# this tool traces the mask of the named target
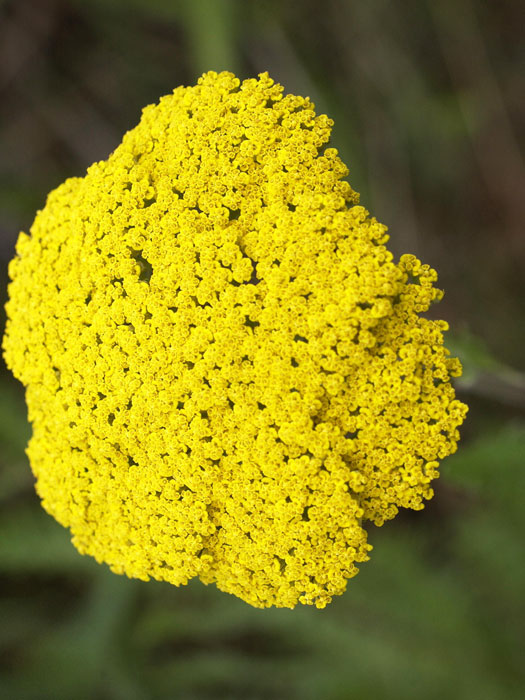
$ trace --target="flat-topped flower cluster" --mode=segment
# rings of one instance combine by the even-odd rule
[[[324,607],[368,557],[366,522],[381,525],[403,507],[419,509],[430,496],[439,461],[455,450],[466,407],[456,400],[449,378],[460,374],[460,365],[443,346],[445,323],[420,316],[443,294],[433,286],[437,273],[408,254],[396,263],[386,247],[386,228],[368,215],[346,180],[347,168],[328,144],[332,123],[306,98],[286,94],[266,73],[241,83],[233,74],[209,72],[193,87],[181,87],[143,111],[142,119],[106,161],[93,164],[84,178],[71,178],[51,193],[28,234],[21,233],[10,269],[8,322],[4,345],[7,364],[26,387],[32,434],[28,453],[44,508],[72,532],[74,546],[120,573],[184,584],[195,576],[256,606],[294,606],[299,602]]]

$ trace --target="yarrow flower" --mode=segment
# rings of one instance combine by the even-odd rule
[[[467,407],[457,400],[449,378],[460,374],[460,365],[442,345],[447,324],[420,316],[443,294],[433,286],[438,275],[410,254],[396,262],[386,247],[386,228],[368,215],[345,178],[349,171],[328,143],[333,122],[325,115],[316,116],[311,100],[288,94],[265,73],[241,83],[233,74],[208,72],[192,87],[181,87],[144,110],[141,121],[106,160],[90,166],[85,177],[69,179],[50,194],[27,236],[21,232],[10,268],[8,319],[3,346],[7,365],[25,387],[32,431],[28,454],[43,507],[71,532],[74,546],[120,574],[181,585],[195,576],[258,607],[294,607],[298,602],[325,607],[369,557],[366,523],[381,525],[403,508],[421,509],[438,474],[438,461],[454,451]]]

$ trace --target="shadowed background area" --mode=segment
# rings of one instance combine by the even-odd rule
[[[7,267],[19,230],[27,231],[48,192],[69,176],[82,176],[93,161],[105,159],[140,118],[141,108],[179,85],[193,85],[202,71],[229,69],[244,79],[266,70],[290,92],[310,96],[318,109],[335,119],[332,142],[350,168],[349,179],[365,206],[390,228],[393,253],[413,253],[438,270],[446,296],[434,313],[452,324],[446,343],[464,362],[464,376],[457,382],[458,396],[471,406],[458,453],[444,461],[435,497],[421,513],[404,512],[382,529],[370,528],[372,559],[328,609],[257,610],[198,581],[179,589],[164,583],[129,581],[75,552],[65,531],[40,509],[24,449],[30,434],[21,387],[2,366],[0,390],[0,696],[14,700],[284,699],[321,700],[441,699],[518,700],[524,696],[523,643],[525,568],[523,549],[525,480],[525,173],[522,148],[525,129],[523,7],[517,0],[488,3],[472,0],[351,1],[203,0],[0,0],[0,243],[2,304],[6,295]]]

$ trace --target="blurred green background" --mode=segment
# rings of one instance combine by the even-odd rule
[[[423,512],[405,512],[381,529],[372,528],[373,558],[328,609],[259,610],[197,582],[180,589],[156,582],[142,583],[114,575],[73,550],[67,533],[40,509],[24,448],[29,435],[22,390],[3,367],[0,380],[0,695],[7,700],[299,699],[303,700],[522,699],[525,695],[525,373],[525,173],[522,146],[525,127],[525,55],[523,3],[518,0],[487,2],[471,0],[322,0],[193,0],[3,0],[0,4],[0,145],[0,240],[2,304],[7,280],[6,268],[19,230],[28,230],[48,191],[109,153],[139,120],[141,108],[181,84],[193,84],[203,70],[231,69],[244,79],[266,70],[290,92],[308,95],[336,121],[332,141],[350,167],[350,180],[366,207],[390,226],[392,251],[414,253],[437,269],[446,295],[436,312],[452,324],[447,343],[463,360],[465,372],[456,389],[471,408],[458,453],[444,462],[435,497]]]

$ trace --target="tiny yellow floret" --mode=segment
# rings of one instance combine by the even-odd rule
[[[332,120],[316,115],[310,99],[286,94],[266,73],[241,83],[233,74],[208,72],[192,87],[181,87],[143,110],[142,118],[107,160],[93,164],[83,178],[71,178],[51,193],[28,234],[21,232],[10,268],[8,319],[3,345],[7,365],[25,386],[33,433],[27,450],[43,507],[71,532],[76,549],[108,564],[114,572],[145,580],[151,577],[179,585],[197,577],[258,607],[294,607],[298,602],[325,607],[368,558],[366,521],[381,525],[402,507],[421,509],[438,474],[438,461],[455,451],[466,407],[456,399],[450,379],[462,370],[442,344],[446,324],[420,316],[443,295],[434,285],[437,274],[410,254],[395,262],[386,247],[386,228],[368,215],[345,178],[349,172],[329,143]]]

